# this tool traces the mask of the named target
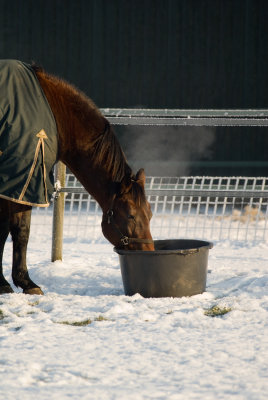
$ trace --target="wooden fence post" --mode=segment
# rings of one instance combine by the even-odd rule
[[[52,241],[52,251],[51,258],[52,262],[59,260],[62,260],[63,233],[64,211],[64,201],[65,193],[61,192],[56,194],[53,205],[53,218]],[[62,162],[58,162],[56,165],[55,177],[55,181],[58,182],[60,187],[65,187],[65,178],[66,166]]]

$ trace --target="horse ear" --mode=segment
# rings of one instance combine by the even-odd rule
[[[139,183],[144,189],[145,185],[145,182],[146,178],[145,174],[144,169],[140,169],[137,173],[136,175],[136,179],[137,183]]]

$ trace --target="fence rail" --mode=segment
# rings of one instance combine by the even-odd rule
[[[183,196],[187,197],[191,196],[200,197],[225,197],[244,198],[242,197],[251,198],[268,198],[268,190],[244,191],[246,190],[209,190],[203,189],[205,190],[195,189],[146,189],[146,195],[149,196],[155,195],[160,196]],[[58,189],[57,193],[83,193],[88,194],[88,192],[83,188],[78,187],[74,188],[70,187],[71,188],[66,187],[64,188]]]
[[[104,108],[100,109],[110,122],[115,125],[163,125],[192,126],[257,126],[268,127],[268,109],[244,110],[190,110],[168,109],[132,109]]]

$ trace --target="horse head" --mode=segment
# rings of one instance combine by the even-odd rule
[[[117,248],[122,248],[130,250],[143,250],[151,251],[155,249],[150,231],[150,220],[152,216],[150,205],[146,199],[145,192],[145,174],[143,168],[134,176],[128,175],[124,177],[122,181],[116,184],[116,188],[114,188],[110,202],[103,214],[102,225],[102,230],[105,237]]]

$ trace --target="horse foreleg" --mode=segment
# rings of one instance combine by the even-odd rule
[[[6,200],[0,199],[0,294],[11,293],[14,291],[6,280],[3,275],[2,262],[3,254],[5,243],[9,233],[8,209],[8,205]]]
[[[30,230],[31,214],[31,207],[18,204],[14,203],[10,204],[10,225],[9,227],[13,242],[13,253],[12,276],[13,281],[16,286],[22,288],[25,294],[43,294],[42,290],[30,279],[27,268],[26,259],[26,254]]]

